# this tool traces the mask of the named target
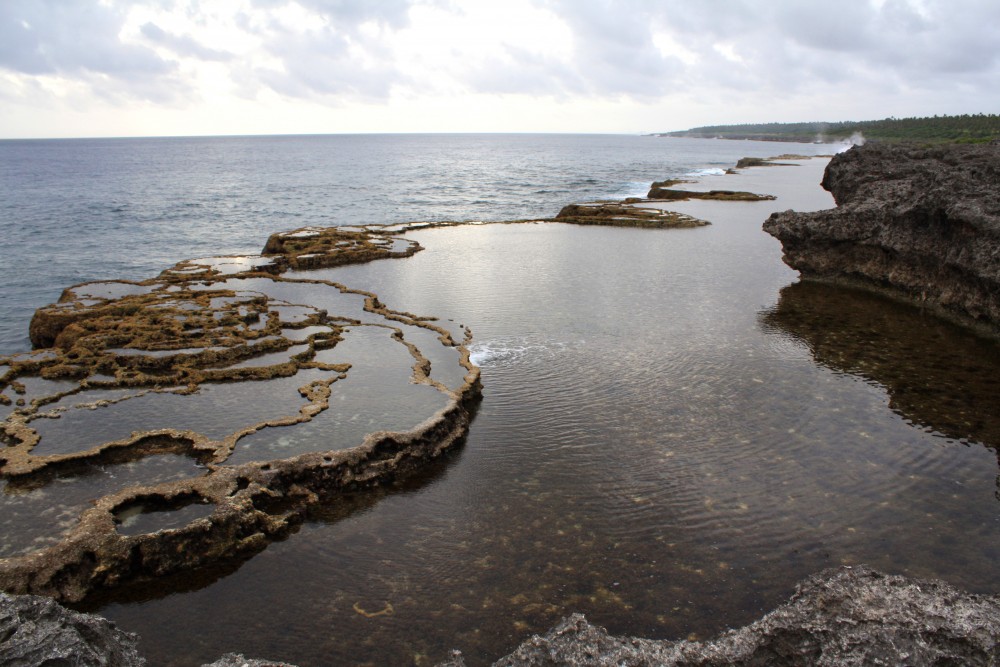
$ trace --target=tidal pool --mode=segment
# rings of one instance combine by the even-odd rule
[[[835,288],[797,285],[797,274],[780,263],[781,246],[759,228],[771,210],[828,208],[833,200],[817,186],[825,162],[817,159],[797,166],[752,170],[705,186],[778,195],[777,201],[746,203],[698,201],[670,206],[714,223],[698,229],[651,230],[545,224],[454,227],[409,233],[427,249],[410,258],[323,270],[321,277],[374,292],[395,308],[469,326],[474,334],[473,359],[482,366],[484,395],[464,447],[417,478],[316,511],[298,533],[224,575],[167,580],[157,592],[137,591],[98,610],[142,638],[142,648],[155,665],[198,665],[231,650],[301,665],[434,664],[459,647],[470,665],[486,664],[575,611],[613,632],[657,638],[704,637],[748,622],[785,600],[798,580],[825,567],[864,563],[889,572],[942,579],[974,592],[995,592],[1000,570],[1000,518],[997,495],[999,347],[906,307]]]
[[[252,554],[300,523],[308,505],[336,496],[340,485],[363,489],[439,455],[465,434],[469,416],[463,402],[478,397],[479,370],[468,364],[466,351],[431,322],[389,309],[374,296],[306,277],[293,282],[272,276],[290,261],[281,253],[270,255],[267,273],[239,273],[240,266],[254,271],[264,260],[244,257],[186,261],[141,284],[110,282],[77,285],[67,290],[61,302],[39,309],[31,325],[35,344],[55,346],[46,353],[0,357],[0,428],[4,535],[0,543],[0,579],[5,590],[46,594],[67,603],[109,592],[98,578],[113,570],[120,576],[111,586],[135,583],[170,572],[217,566],[236,557],[242,545]],[[310,265],[385,258],[396,244],[378,233],[349,236],[334,228],[315,235]],[[148,553],[137,563],[131,555],[139,543],[159,548],[170,539],[185,540],[206,529],[209,537],[163,549],[164,562],[151,566]],[[260,542],[236,540],[219,525],[236,520]],[[350,238],[349,255],[328,246],[338,238]],[[463,380],[450,388],[438,381],[457,376]],[[415,252],[415,241],[404,240],[405,253]],[[219,274],[208,271],[215,263],[228,268]]]

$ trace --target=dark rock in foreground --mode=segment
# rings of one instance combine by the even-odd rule
[[[940,581],[920,581],[882,574],[864,566],[825,571],[804,581],[788,602],[752,624],[705,642],[653,640],[612,636],[578,614],[569,617],[544,636],[534,636],[494,665],[501,667],[538,667],[555,665],[701,667],[784,665],[850,666],[873,665],[1000,665],[1000,596],[968,595]],[[50,599],[33,596],[11,596],[0,593],[0,664],[12,666],[59,665],[126,667],[146,665],[136,648],[137,638],[98,616],[69,611]],[[293,667],[285,663],[227,654],[207,667]],[[460,667],[466,664],[458,651],[438,667]]]
[[[544,636],[534,636],[523,643],[516,651],[494,663],[495,667],[536,667],[560,665],[693,667],[810,665],[845,666],[878,665],[1000,665],[1000,597],[968,595],[940,581],[918,581],[899,576],[889,576],[861,566],[825,571],[802,582],[789,602],[744,628],[728,632],[707,642],[663,641],[611,636],[602,628],[591,624],[581,615],[570,616]],[[444,665],[464,665],[458,654]]]
[[[225,655],[213,663],[204,665],[201,667],[296,667],[288,663],[257,659],[247,658],[240,654],[229,653]]]
[[[138,639],[135,635],[121,631],[111,622],[102,617],[70,611],[48,598],[36,596],[10,596],[0,592],[0,664],[10,667],[24,667],[74,665],[93,667],[129,667],[146,665],[146,661],[139,654],[136,646]]]
[[[948,145],[929,148],[869,143],[833,157],[821,184],[834,195],[838,208],[814,213],[775,212],[763,227],[782,242],[785,262],[808,278],[856,285],[927,305],[940,314],[1000,336],[1000,145]]]

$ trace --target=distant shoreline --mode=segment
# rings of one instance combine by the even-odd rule
[[[752,134],[723,136],[700,133],[654,133],[644,136],[663,138],[715,139],[722,140],[761,141],[793,143],[822,144],[840,144],[849,141],[849,137],[832,139],[816,140],[815,137],[807,137],[765,136]]]
[[[892,142],[915,141],[925,143],[986,143],[1000,138],[1000,115],[979,113],[954,116],[943,116],[904,118],[891,117],[879,120],[829,122],[825,121],[750,123],[699,126],[677,131],[653,133],[652,136],[663,136],[712,139],[719,138],[764,141],[784,141],[796,143],[835,143],[845,141],[856,143],[855,138]]]

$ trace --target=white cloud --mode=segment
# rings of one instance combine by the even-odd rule
[[[709,122],[864,118],[941,113],[996,111],[1000,103],[1000,3],[990,0],[844,0],[833,2],[718,0],[708,3],[670,0],[385,0],[2,0],[0,10],[0,131],[8,136],[62,134],[80,127],[79,118],[117,118],[112,127],[138,127],[141,134],[158,134],[175,127],[196,133],[225,132],[233,123],[220,122],[220,113],[239,113],[242,131],[279,132],[275,109],[309,123],[312,131],[370,131],[375,118],[385,131],[525,128],[532,107],[537,129],[630,131],[672,129]]]

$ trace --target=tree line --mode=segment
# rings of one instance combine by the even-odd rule
[[[825,142],[846,140],[856,134],[862,134],[866,140],[975,143],[1000,138],[1000,115],[979,113],[949,116],[899,118],[891,117],[880,120],[827,122],[775,123],[704,126],[684,131],[661,133],[656,136],[773,140],[808,142]]]

